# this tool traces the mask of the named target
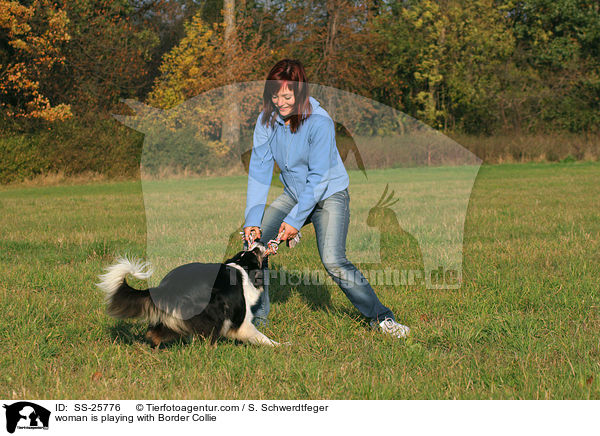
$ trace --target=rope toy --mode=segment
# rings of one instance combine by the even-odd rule
[[[270,255],[276,255],[284,233],[285,232],[281,232],[276,239],[270,240],[267,244],[267,249],[264,254],[265,256]],[[298,232],[295,237],[287,241],[288,247],[293,248],[299,242],[302,234]],[[255,232],[253,229],[250,233],[248,240],[248,250],[252,250],[255,240]],[[242,240],[244,240],[244,232],[239,232],[242,236]]]

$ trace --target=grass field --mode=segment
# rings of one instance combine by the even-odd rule
[[[117,254],[146,255],[146,221],[140,181],[47,187],[0,188],[0,381],[0,397],[8,399],[136,399],[295,399],[516,399],[600,399],[600,163],[573,163],[565,164],[520,164],[482,167],[471,195],[465,227],[463,284],[460,289],[430,290],[421,285],[375,287],[381,300],[393,309],[398,319],[413,328],[410,340],[394,340],[371,330],[336,286],[329,282],[321,286],[271,286],[271,323],[264,333],[277,340],[291,342],[292,346],[271,349],[220,342],[215,348],[196,338],[153,351],[142,339],[147,325],[139,321],[117,321],[104,314],[103,297],[93,283]],[[275,270],[321,269],[311,228],[306,227],[304,240],[295,250],[283,250],[273,262]],[[204,194],[214,209],[207,208],[206,217],[215,213],[216,199],[231,192],[244,196],[245,177],[203,179]],[[360,174],[352,174],[350,191],[354,210],[376,197]],[[412,265],[416,259],[409,240],[399,242],[396,257],[388,254],[382,262]],[[241,215],[224,213],[213,225],[231,235],[241,223]],[[370,173],[369,182],[384,185],[393,170]]]

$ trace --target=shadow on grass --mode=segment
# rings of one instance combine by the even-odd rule
[[[135,321],[121,320],[116,320],[115,324],[111,325],[108,329],[111,338],[114,342],[125,345],[130,345],[141,342],[145,342],[145,332],[142,332],[139,323]]]
[[[271,277],[269,284],[270,302],[281,303],[285,303],[290,299],[293,289],[297,292],[306,303],[311,310],[327,310],[332,308],[331,298],[331,294],[327,286],[320,284],[305,283],[306,277],[302,277],[297,274],[288,271],[282,268],[275,267],[270,270]]]
[[[333,314],[340,317],[346,317],[355,321],[360,325],[365,326],[369,326],[370,319],[365,317],[354,307],[350,305],[341,305],[332,303],[332,292],[344,293],[337,285],[333,284],[332,287],[322,284],[304,284],[301,277],[282,268],[275,267],[271,270],[276,272],[278,277],[286,277],[289,283],[295,283],[292,285],[281,284],[277,279],[270,282],[269,292],[271,302],[280,303],[285,303],[291,298],[292,292],[297,293],[311,311],[320,311]],[[322,275],[329,277],[323,268]]]
[[[240,346],[247,345],[240,341],[233,341],[224,337],[210,338],[206,338],[194,335],[182,336],[174,340],[168,342],[164,342],[155,347],[145,336],[147,328],[143,321],[135,320],[116,320],[115,324],[108,328],[109,334],[113,342],[123,345],[146,344],[148,348],[157,349],[172,349],[183,346],[188,346],[196,340],[211,346],[216,346],[222,344],[234,344]]]
[[[379,236],[380,261],[375,263],[359,263],[353,262],[355,267],[366,276],[372,277],[373,273],[385,276],[386,269],[406,273],[408,279],[408,273],[422,272],[424,278],[424,269],[423,256],[417,239],[405,231],[400,224],[397,215],[391,207],[402,199],[395,197],[395,192],[387,184],[377,202],[370,208],[366,222],[367,226],[378,230]],[[331,295],[328,286],[324,285],[322,280],[314,280],[314,274],[318,274],[322,279],[328,276],[323,269],[300,272],[304,277],[300,277],[293,271],[288,271],[275,265],[270,267],[269,295],[272,303],[286,303],[290,298],[292,290],[296,291],[307,304],[311,310],[332,310]],[[242,224],[230,234],[225,259],[231,257],[243,248],[242,236],[243,230]],[[314,251],[305,255],[318,257],[314,231],[309,227],[305,235],[301,250],[308,244],[314,246]],[[390,286],[401,285],[401,283],[385,283]],[[303,228],[310,222],[310,216]],[[356,312],[349,313],[347,315],[354,316]],[[398,273],[398,280],[402,279]],[[371,283],[374,288],[376,283]]]

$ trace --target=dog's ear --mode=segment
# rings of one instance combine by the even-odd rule
[[[232,263],[239,264],[242,258],[242,256],[247,252],[243,251],[241,251],[239,252],[231,258],[222,262],[225,264]]]
[[[262,257],[260,254],[260,248],[256,247],[254,250],[242,252],[242,255],[239,260],[237,264],[239,265],[248,271],[259,269],[262,267]]]
[[[256,257],[256,261],[258,265],[258,268],[262,268],[263,263],[266,257],[267,248],[266,247],[262,242],[258,241],[257,241],[255,246],[252,251],[255,257]]]
[[[258,247],[254,248],[251,253],[250,251],[246,257],[247,259],[248,270],[262,269],[261,268],[262,257],[261,254],[260,249],[261,248]]]

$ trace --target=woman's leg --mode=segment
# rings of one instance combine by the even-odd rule
[[[322,262],[327,271],[334,281],[338,285],[353,304],[364,316],[380,322],[387,318],[394,319],[394,315],[389,308],[385,307],[379,300],[371,286],[362,274],[346,257],[346,239],[349,222],[349,192],[345,190],[336,193],[317,204],[312,214],[311,220],[315,228],[317,243]]]
[[[284,193],[277,198],[270,206],[266,208],[262,221],[261,226],[262,233],[261,240],[265,245],[268,241],[276,238],[283,219],[287,216],[296,203],[290,196]],[[267,323],[267,318],[270,310],[269,287],[269,283],[268,256],[263,263],[263,284],[264,290],[256,304],[251,308],[254,316],[253,323],[257,326]]]

